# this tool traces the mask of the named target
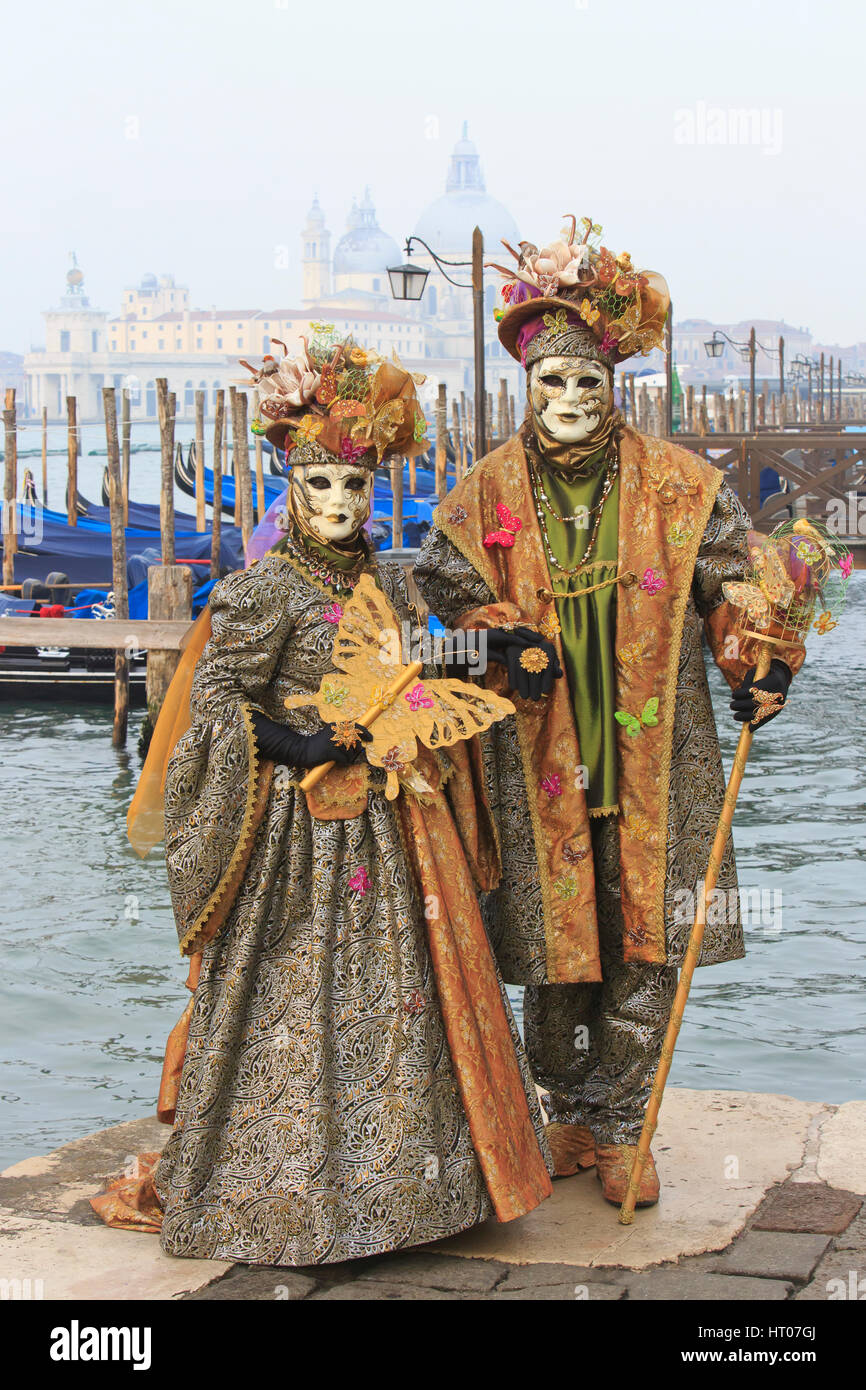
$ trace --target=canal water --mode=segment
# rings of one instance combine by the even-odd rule
[[[186,1004],[185,967],[178,954],[160,851],[141,861],[125,840],[125,818],[140,766],[136,745],[140,716],[132,717],[128,750],[119,754],[110,747],[110,710],[96,707],[10,706],[0,703],[0,815],[5,834],[0,917],[0,1168],[94,1130],[153,1112],[166,1037]],[[750,898],[746,960],[698,970],[675,1057],[670,1085],[777,1092],[827,1103],[866,1098],[866,920],[864,702],[866,691],[866,572],[853,575],[848,605],[838,629],[814,640],[786,711],[756,736],[734,823],[741,885]],[[713,667],[710,676],[727,768],[736,738],[723,680]],[[143,502],[158,497],[158,455],[140,455],[133,459],[134,496]],[[84,460],[81,490],[96,499],[103,460]],[[52,459],[53,488],[58,500],[61,474]],[[519,1014],[521,991],[511,991]]]

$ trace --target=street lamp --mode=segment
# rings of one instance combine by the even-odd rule
[[[806,373],[808,381],[807,407],[808,415],[811,420],[812,388],[812,372],[817,369],[817,364],[811,359],[802,354],[797,354],[790,362],[792,380],[799,381]]]
[[[391,287],[392,296],[397,299],[417,301],[421,299],[429,273],[427,268],[407,261],[403,265],[387,269]]]
[[[473,296],[474,352],[474,426],[473,457],[476,462],[486,453],[486,403],[484,347],[483,264],[483,236],[477,225],[472,234],[472,260],[445,260],[437,255],[422,238],[413,235],[407,238],[404,249],[407,260],[403,265],[387,269],[393,297],[397,299],[421,299],[429,271],[410,262],[412,242],[417,242],[427,251],[440,271],[449,282],[459,288],[471,288]],[[449,275],[445,267],[471,267],[471,283],[459,282]]]
[[[784,362],[784,339],[780,336],[778,349],[769,348],[757,342],[755,328],[751,327],[748,342],[736,342],[721,330],[714,330],[712,338],[704,343],[708,357],[716,358],[722,355],[726,342],[736,349],[750,366],[750,432],[756,432],[756,359],[758,347],[766,354],[779,357],[782,373]],[[780,381],[783,385],[784,377],[780,373]]]

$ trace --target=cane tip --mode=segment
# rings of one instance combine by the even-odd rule
[[[634,1220],[634,1210],[629,1210],[621,1209],[618,1218],[620,1224],[627,1225],[633,1224]]]

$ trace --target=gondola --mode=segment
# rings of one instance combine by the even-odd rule
[[[34,513],[34,509],[19,504],[18,531],[18,549],[15,556],[15,583],[31,578],[42,581],[50,571],[64,570],[73,584],[97,586],[103,584],[110,586],[112,577],[111,533],[94,521],[85,519],[76,527],[69,527],[59,514],[48,512]],[[195,574],[205,574],[210,563],[211,534],[178,530],[175,534],[176,563],[191,565]],[[243,548],[238,528],[225,526],[221,532],[220,568],[223,573],[243,568]],[[159,547],[159,535],[152,530],[129,528],[126,532],[127,559]]]
[[[160,504],[137,503],[129,500],[129,526],[138,529],[149,529],[160,531]],[[110,503],[108,470],[107,465],[103,473],[102,492],[102,507],[90,502],[79,494],[79,502],[83,503],[87,517],[110,525]],[[197,526],[196,515],[175,510],[175,527],[185,531],[195,531]]]
[[[0,700],[27,703],[38,700],[61,703],[114,705],[114,652],[110,650],[88,650],[56,648],[49,645],[51,619],[42,621],[45,645],[31,647],[0,648]],[[142,653],[133,655],[130,662],[129,697],[131,708],[143,708],[146,703],[146,656]],[[41,622],[34,617],[34,626]]]

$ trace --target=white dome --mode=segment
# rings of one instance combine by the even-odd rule
[[[471,253],[472,234],[476,224],[482,230],[486,252],[499,253],[503,237],[514,244],[520,239],[516,223],[505,206],[487,193],[476,145],[468,139],[465,122],[461,138],[456,144],[452,152],[446,184],[446,192],[423,211],[415,227],[415,234],[428,243],[433,250],[442,255],[461,253],[467,256]]]
[[[376,222],[375,209],[367,189],[359,209],[353,205],[348,221],[348,229],[336,244],[332,266],[335,275],[356,273],[383,272],[389,266],[399,265],[403,257],[396,241],[381,229]]]
[[[476,225],[480,227],[484,238],[485,251],[499,254],[503,237],[514,245],[520,239],[517,225],[505,206],[489,195],[472,191],[446,193],[425,209],[415,226],[415,234],[429,244],[439,254],[462,252],[468,257],[471,253],[472,235]]]

